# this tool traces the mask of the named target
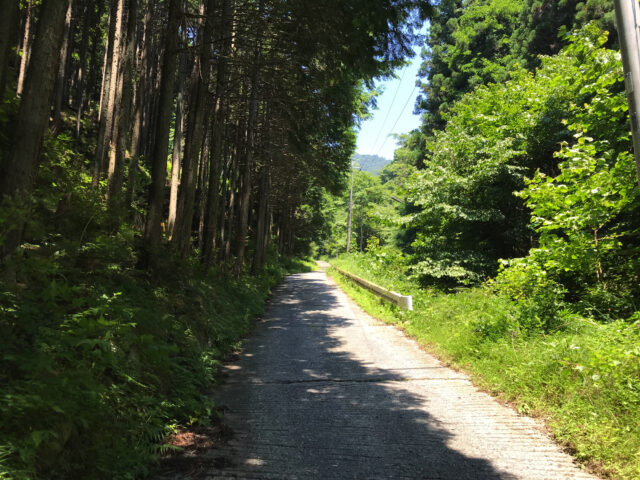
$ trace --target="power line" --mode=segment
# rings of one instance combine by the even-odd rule
[[[395,103],[397,96],[402,85],[402,83],[409,66],[408,66],[403,69],[401,77],[399,82],[397,86],[390,106],[381,125],[380,129],[376,137],[372,150],[373,150],[378,143],[381,135],[391,112]],[[360,166],[359,171],[365,170],[368,163],[371,160],[366,158]]]
[[[398,84],[389,108],[385,117],[382,123],[379,131],[376,136],[376,140],[373,146],[374,150],[378,142],[381,134],[392,110],[396,99],[400,89],[402,85],[402,82],[408,68],[407,66],[403,71],[400,80]]]
[[[405,104],[400,112],[400,114],[393,125],[390,130],[390,134],[392,133],[401,117],[402,117],[406,108],[413,97],[414,94],[417,88],[417,84],[416,84]],[[379,154],[384,146],[385,146],[387,141],[389,137],[389,135],[388,134],[383,143],[376,153],[376,155],[380,155]]]

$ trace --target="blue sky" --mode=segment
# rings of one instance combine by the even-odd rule
[[[418,88],[414,88],[421,60],[419,54],[420,48],[415,48],[416,56],[411,60],[411,64],[396,72],[397,78],[381,82],[375,85],[385,91],[378,98],[378,108],[372,112],[372,117],[362,124],[357,140],[357,152],[361,154],[377,154],[388,159],[393,159],[393,153],[397,146],[394,138],[388,135],[394,134],[407,133],[420,125],[420,117],[413,114],[416,98],[419,92]]]

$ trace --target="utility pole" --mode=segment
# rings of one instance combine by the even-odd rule
[[[614,0],[616,19],[623,65],[624,76],[632,133],[635,161],[638,179],[640,184],[640,56],[640,33],[637,26],[640,21],[640,9],[638,0]]]
[[[349,206],[348,211],[347,230],[346,252],[349,253],[351,240],[352,213],[353,205],[353,164],[351,164],[350,192],[349,195]]]

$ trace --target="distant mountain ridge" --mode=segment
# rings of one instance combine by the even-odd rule
[[[356,165],[364,171],[370,173],[374,175],[378,175],[383,168],[392,161],[377,155],[365,155],[356,153],[353,157],[353,160]]]

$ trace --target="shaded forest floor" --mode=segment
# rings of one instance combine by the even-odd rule
[[[0,339],[2,392],[0,396],[0,478],[23,479],[104,478],[121,479],[143,477],[157,458],[173,447],[164,440],[177,434],[182,427],[206,428],[216,420],[216,408],[205,392],[215,381],[221,359],[236,348],[263,309],[271,290],[289,272],[310,269],[307,263],[274,256],[260,276],[233,276],[221,268],[205,274],[199,266],[174,259],[168,250],[154,270],[139,271],[135,232],[123,226],[117,233],[94,236],[80,243],[59,237],[26,248],[5,265],[0,283]]]

